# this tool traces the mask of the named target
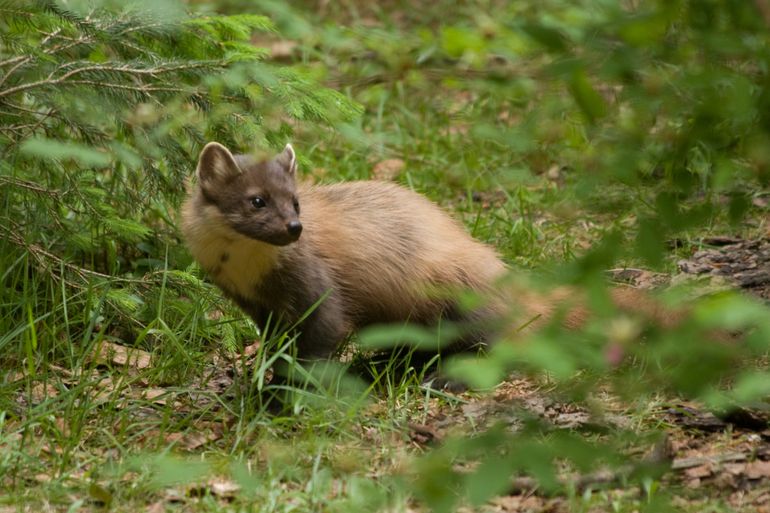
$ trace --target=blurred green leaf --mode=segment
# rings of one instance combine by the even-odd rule
[[[605,116],[607,109],[604,101],[600,94],[596,91],[589,81],[587,73],[582,69],[578,68],[573,73],[569,81],[569,89],[574,99],[589,123],[595,123],[600,119]]]
[[[541,24],[531,23],[523,25],[523,31],[536,41],[544,46],[550,51],[560,53],[567,51],[567,45],[568,41],[565,35],[558,30]]]
[[[211,467],[207,462],[188,458],[184,458],[162,455],[145,459],[152,469],[152,476],[149,484],[154,488],[158,489],[173,485],[191,484],[198,480],[202,479],[211,473]]]
[[[458,328],[448,323],[444,323],[440,329],[428,328],[412,324],[396,325],[375,325],[362,329],[359,333],[359,341],[362,348],[369,349],[384,349],[405,346],[421,350],[429,350],[443,347],[455,340],[460,333]]]
[[[112,160],[112,156],[104,152],[79,143],[68,141],[67,142],[54,140],[41,137],[36,137],[23,142],[21,146],[21,152],[25,154],[43,159],[58,160],[73,160],[84,166],[91,167],[104,167],[110,164]]]
[[[511,479],[513,471],[516,465],[512,464],[512,460],[511,456],[494,456],[484,460],[465,480],[465,485],[467,489],[468,498],[473,505],[478,506],[483,504],[491,498],[498,495],[504,495],[507,490],[511,488]]]
[[[461,382],[466,383],[475,390],[490,390],[501,381],[504,376],[504,371],[499,358],[481,358],[470,356],[456,356],[447,362],[445,369],[447,375],[457,379]]]

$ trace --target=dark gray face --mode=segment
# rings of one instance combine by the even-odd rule
[[[217,143],[209,143],[201,154],[197,170],[201,191],[206,201],[216,206],[221,213],[231,229],[245,236],[274,245],[283,246],[296,241],[301,234],[302,225],[299,219],[300,206],[296,193],[295,177],[296,161],[293,149],[288,144],[284,151],[272,160],[259,162],[251,157],[242,155],[234,156],[225,148]]]

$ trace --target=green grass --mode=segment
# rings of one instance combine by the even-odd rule
[[[243,355],[241,350],[259,337],[255,326],[203,279],[175,240],[164,263],[131,284],[107,278],[92,286],[41,279],[40,265],[65,265],[36,260],[11,245],[0,246],[0,302],[6,315],[0,322],[0,511],[188,511],[203,512],[376,511],[422,511],[413,491],[420,459],[430,448],[411,439],[411,424],[428,424],[449,413],[459,420],[446,429],[463,437],[483,432],[463,410],[464,403],[478,399],[473,393],[457,399],[420,386],[421,368],[404,375],[378,369],[368,381],[334,372],[297,391],[293,409],[274,416],[262,398],[271,391],[266,379],[269,360],[287,354],[261,351],[282,344],[283,333],[263,341],[256,355]],[[474,77],[496,70],[442,58],[417,67],[412,56],[431,49],[422,47],[419,30],[443,22],[494,17],[495,2],[471,3],[443,18],[453,2],[440,2],[415,19],[407,6],[394,2],[407,18],[397,21],[385,7],[364,13],[348,2],[330,2],[326,18],[281,27],[289,34],[304,34],[296,66],[336,86],[365,107],[361,120],[333,131],[305,125],[295,127],[295,141],[304,176],[320,181],[368,179],[375,164],[387,158],[401,158],[406,165],[396,180],[430,197],[462,220],[474,236],[495,246],[513,268],[551,272],[577,257],[610,231],[620,231],[622,244],[631,244],[638,218],[656,191],[654,183],[585,192],[586,183],[570,167],[571,158],[582,150],[580,130],[568,119],[542,119],[544,146],[535,148],[506,116],[526,116],[526,109],[547,94],[549,84],[544,81],[542,96],[526,78],[503,85]],[[666,497],[661,491],[631,489],[562,495],[554,499],[572,511],[636,511]],[[124,365],[93,357],[104,343],[116,343],[150,353],[152,365]],[[688,236],[680,255],[699,245],[699,238],[710,233],[760,233],[765,225],[733,228],[718,215]],[[650,414],[644,405],[631,415],[641,426]],[[238,491],[218,490],[215,480],[238,484]],[[333,22],[348,19],[352,30],[335,30]],[[663,267],[671,272],[677,255],[670,254]],[[373,17],[382,25],[375,30],[362,23]],[[508,135],[504,141],[492,136],[489,127]]]

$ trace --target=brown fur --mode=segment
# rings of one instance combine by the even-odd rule
[[[182,211],[182,227],[189,249],[218,286],[262,326],[269,312],[291,325],[320,299],[327,296],[299,328],[298,351],[302,358],[324,358],[330,356],[350,332],[371,324],[405,321],[434,325],[442,316],[458,321],[473,321],[496,316],[501,306],[493,303],[475,312],[461,312],[447,296],[430,292],[435,288],[469,289],[486,295],[507,269],[493,249],[471,238],[461,225],[421,195],[394,184],[382,182],[353,182],[319,186],[301,184],[296,190],[293,181],[293,151],[289,147],[273,161],[259,163],[242,156],[234,157],[223,147],[212,143],[203,150],[198,169],[199,186],[193,187]],[[303,229],[298,241],[287,241],[280,228],[297,217],[290,200],[295,196],[299,199]],[[267,196],[274,209],[258,219],[262,209],[255,209],[249,202],[254,195]],[[485,343],[484,336],[477,331],[457,344],[463,348]]]

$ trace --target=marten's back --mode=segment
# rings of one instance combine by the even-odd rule
[[[392,183],[373,181],[361,181],[329,185],[300,187],[301,217],[305,230],[297,243],[325,261],[349,307],[356,310],[359,317],[370,318],[381,322],[411,318],[434,318],[437,303],[426,295],[426,287],[433,286],[484,290],[505,272],[505,266],[492,248],[473,239],[462,226],[440,208],[419,194]]]

